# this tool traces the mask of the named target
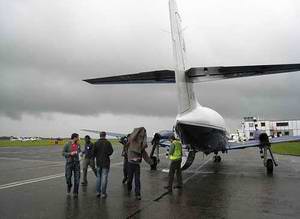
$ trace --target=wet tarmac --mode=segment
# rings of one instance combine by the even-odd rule
[[[115,152],[112,158],[112,166],[109,174],[108,195],[107,199],[98,199],[95,194],[95,178],[90,171],[88,178],[89,182],[88,186],[80,188],[79,196],[76,200],[71,196],[67,196],[64,174],[64,160],[61,156],[61,147],[0,148],[0,218],[84,218],[231,218],[300,218],[300,157],[275,155],[279,165],[272,176],[267,175],[260,159],[258,149],[247,149],[222,155],[222,163],[213,163],[211,157],[198,154],[192,166],[183,173],[184,185],[183,190],[174,190],[172,194],[167,193],[163,187],[167,184],[167,174],[161,170],[168,167],[168,162],[163,155],[157,171],[151,171],[147,165],[143,162],[141,171],[142,187],[142,201],[135,200],[134,194],[128,196],[126,186],[122,185],[122,165],[121,148],[115,147]]]

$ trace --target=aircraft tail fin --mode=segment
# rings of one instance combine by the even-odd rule
[[[241,66],[233,66],[225,67],[221,66],[217,67],[200,67],[187,69],[186,62],[186,51],[182,28],[181,27],[181,19],[177,7],[176,0],[169,0],[170,23],[171,27],[173,51],[175,64],[174,70],[162,70],[132,74],[100,78],[89,79],[83,80],[92,84],[117,84],[160,83],[176,83],[178,99],[178,110],[180,114],[185,112],[198,105],[193,89],[193,83],[243,77],[256,76],[291,72],[296,71],[300,71],[300,64],[265,65]]]

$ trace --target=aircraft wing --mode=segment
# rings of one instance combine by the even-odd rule
[[[127,136],[127,134],[124,134],[112,132],[106,132],[106,135],[109,136],[113,137],[120,138],[124,136]],[[93,133],[100,134],[101,131],[96,130],[84,129],[80,129],[83,131],[89,132]]]
[[[108,77],[90,79],[83,80],[91,84],[135,84],[156,83],[175,83],[175,72],[171,70],[157,70],[159,71],[144,72],[140,73],[123,75]]]
[[[169,149],[171,145],[171,142],[169,140],[161,139],[159,142],[159,144],[161,147]]]
[[[229,150],[243,149],[253,147],[259,147],[261,144],[259,140],[251,140],[243,143],[239,143],[235,142],[231,143],[229,142],[227,145],[226,149]],[[283,136],[281,137],[273,138],[269,140],[271,144],[274,144],[288,142],[295,142],[300,141],[300,136]]]
[[[258,76],[271,74],[286,73],[291,72],[300,71],[300,64],[279,64],[277,65],[263,65],[241,66],[229,66],[225,67],[221,66],[217,67],[201,67],[191,68],[186,71],[186,74],[191,82],[203,82],[210,81],[243,77]],[[144,72],[140,73],[98,78],[88,79],[82,80],[91,84],[103,84],[101,85],[110,84],[139,84],[162,83],[175,83],[175,72],[172,70],[158,70],[156,71]]]
[[[258,140],[249,140],[251,141],[243,142],[228,142],[226,149],[229,150],[243,149],[253,147],[259,147],[260,145],[260,141]]]
[[[277,65],[260,65],[244,66],[214,67],[207,67],[191,68],[185,72],[189,78],[191,82],[201,82],[217,80],[243,77],[258,76],[272,74],[285,73],[297,71],[300,71],[300,64],[281,64]]]

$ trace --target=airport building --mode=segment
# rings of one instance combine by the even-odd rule
[[[246,139],[249,140],[253,139],[254,137],[255,126],[257,125],[257,128],[263,132],[267,133],[267,135],[272,137],[289,136],[295,136],[300,135],[300,120],[261,120],[257,119],[254,117],[244,117],[243,121],[242,122],[242,131],[244,134]]]

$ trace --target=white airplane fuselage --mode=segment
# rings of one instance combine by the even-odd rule
[[[201,106],[198,102],[194,94],[193,85],[186,76],[185,71],[187,70],[186,61],[186,51],[185,44],[181,27],[181,19],[177,7],[176,0],[170,0],[169,3],[171,32],[173,48],[175,77],[176,81],[178,100],[178,114],[176,118],[176,130],[181,139],[184,144],[188,145],[193,149],[207,153],[222,151],[225,151],[225,147],[227,142],[225,123],[221,115],[209,108]]]
[[[216,153],[220,151],[224,152],[226,151],[227,137],[227,133],[225,127],[225,123],[223,118],[220,114],[213,110],[209,108],[200,106],[198,103],[196,107],[184,113],[178,114],[176,118],[176,130],[180,137],[183,144],[188,145],[193,149],[197,151],[201,151],[207,154],[214,152]]]

